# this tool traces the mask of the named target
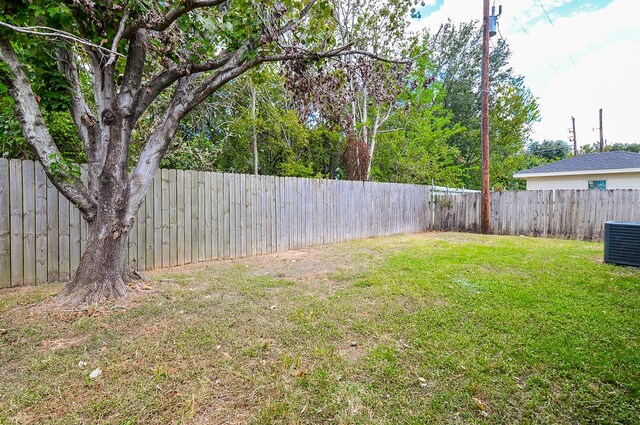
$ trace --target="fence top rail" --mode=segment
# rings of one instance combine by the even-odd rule
[[[431,188],[435,194],[451,194],[474,193],[478,193],[481,191],[462,188],[453,188],[445,186],[440,186],[430,185]]]

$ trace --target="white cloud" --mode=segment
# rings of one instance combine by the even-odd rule
[[[536,125],[534,139],[568,139],[571,115],[576,117],[578,144],[594,143],[598,138],[598,132],[591,129],[598,127],[598,109],[603,108],[605,137],[609,142],[640,143],[640,137],[635,128],[635,121],[640,114],[640,85],[637,81],[640,70],[640,27],[634,12],[638,6],[631,0],[614,0],[606,7],[593,11],[578,11],[563,17],[553,13],[554,7],[565,5],[569,0],[542,0],[543,7],[549,12],[553,25],[549,23],[537,0],[512,0],[504,3],[500,24],[501,32],[508,42],[512,52],[512,65],[518,73],[524,75],[526,82],[539,99],[542,121]],[[435,29],[448,18],[458,22],[482,18],[482,3],[476,0],[446,0],[440,9],[413,26],[414,30],[425,27]]]

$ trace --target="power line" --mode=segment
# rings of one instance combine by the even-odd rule
[[[554,25],[546,10],[540,1],[541,0],[538,0],[538,3],[539,5],[542,9],[547,19],[551,25],[551,26],[555,26]]]
[[[513,18],[520,27],[525,34],[529,35],[529,34],[526,30],[517,19],[514,15]]]

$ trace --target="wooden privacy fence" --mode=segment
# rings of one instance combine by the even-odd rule
[[[428,230],[429,187],[424,186],[214,173],[163,169],[158,172],[137,216],[129,237],[128,256],[130,267],[141,271],[221,258],[233,258],[281,251],[362,238]],[[87,240],[86,226],[79,212],[49,181],[38,162],[0,159],[0,287],[68,280],[78,265]]]
[[[490,225],[492,234],[555,237],[583,240],[602,240],[604,236],[604,223],[609,220],[624,221],[640,221],[640,189],[619,189],[617,190],[550,190],[495,192],[491,193],[491,208]],[[441,195],[432,197],[432,226],[435,230],[480,232],[480,215],[481,193],[465,193],[456,195]]]

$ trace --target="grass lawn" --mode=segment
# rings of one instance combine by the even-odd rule
[[[85,311],[53,311],[46,307],[48,297],[61,289],[60,284],[0,291],[0,423],[194,423],[330,423],[334,424],[407,423],[640,423],[640,270],[601,263],[603,244],[560,240],[445,233],[381,238],[239,260],[211,262],[149,273],[148,288],[134,295],[126,308],[111,305]],[[91,380],[89,374],[100,367],[102,375]]]

